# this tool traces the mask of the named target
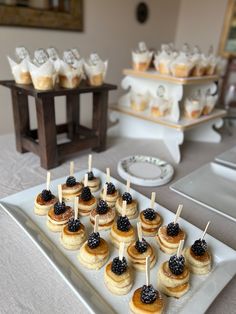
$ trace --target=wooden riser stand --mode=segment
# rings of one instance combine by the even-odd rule
[[[77,89],[66,89],[58,87],[49,91],[39,91],[35,89],[30,85],[21,85],[17,84],[13,81],[0,81],[0,85],[6,86],[11,89],[15,131],[16,147],[18,152],[23,153],[30,151],[36,154],[40,157],[41,166],[46,169],[50,169],[58,166],[60,161],[67,155],[75,153],[81,150],[91,148],[96,151],[100,152],[106,149],[107,114],[108,106],[108,92],[117,88],[115,85],[105,84],[99,87],[90,87],[84,81]],[[93,110],[92,129],[88,128],[80,124],[80,94],[85,93],[93,93]],[[66,96],[66,123],[57,125],[55,119],[55,107],[54,98],[58,96]],[[38,129],[30,130],[30,118],[29,111],[28,96],[32,96],[35,98],[36,110]],[[68,142],[59,144],[57,142],[57,135],[62,133],[67,133]]]

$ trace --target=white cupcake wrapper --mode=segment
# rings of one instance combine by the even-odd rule
[[[104,62],[102,61],[95,65],[88,64],[85,60],[84,63],[84,68],[86,75],[90,78],[94,76],[102,74],[104,81],[107,72],[108,64],[108,60],[107,60]]]
[[[150,62],[152,58],[153,54],[153,52],[147,51],[145,52],[132,52],[132,59],[134,63],[139,63]]]

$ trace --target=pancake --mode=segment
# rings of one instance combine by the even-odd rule
[[[62,195],[63,201],[69,201],[67,202],[73,201],[73,199],[77,196],[79,196],[82,190],[83,186],[83,184],[79,182],[76,182],[76,185],[75,185],[71,187],[67,186],[66,183],[62,184]]]
[[[114,223],[111,228],[111,230],[110,237],[112,242],[115,246],[119,248],[120,242],[124,242],[125,246],[126,247],[130,245],[131,243],[135,241],[135,231],[132,225],[129,231],[124,231],[118,230],[117,225],[118,224]]]
[[[154,236],[156,235],[158,230],[162,223],[162,219],[160,215],[157,212],[156,218],[152,220],[146,219],[144,216],[143,211],[142,211],[139,216],[140,217],[141,225],[144,237],[145,236]]]
[[[94,196],[88,201],[84,201],[80,198],[79,197],[78,207],[78,211],[79,215],[84,216],[88,216],[92,210],[96,208],[97,206],[97,201],[95,197]]]
[[[132,202],[131,203],[126,205],[126,215],[129,219],[133,219],[137,218],[138,212],[138,204],[136,200],[132,200]],[[122,197],[119,197],[116,201],[115,206],[117,213],[121,215],[122,213],[123,200]]]
[[[107,203],[109,207],[114,207],[117,199],[119,196],[119,191],[117,190],[112,194],[107,194],[105,199],[103,198],[104,194],[103,196],[103,189],[100,194],[100,198],[105,200]]]
[[[61,239],[61,244],[62,244],[64,248],[71,250],[76,250],[85,242],[86,236],[85,228],[83,224],[80,224],[79,230],[78,230],[74,232],[69,231],[68,227],[68,223],[63,229],[62,231],[60,241]]]
[[[106,230],[110,229],[114,222],[115,216],[115,210],[109,207],[107,213],[103,214],[99,214],[99,221],[98,230]],[[97,214],[96,208],[90,212],[90,221],[94,226],[95,221],[95,217]]]
[[[101,182],[101,180],[99,178],[95,177],[91,180],[88,180],[87,185],[90,189],[91,192],[95,192],[99,190]],[[85,181],[83,179],[83,185]]]
[[[128,246],[127,251],[128,258],[132,264],[134,268],[140,271],[145,271],[146,267],[146,257],[149,256],[150,256],[150,269],[152,269],[155,265],[156,261],[156,257],[154,253],[153,249],[149,244],[147,250],[147,251],[143,253],[139,253],[136,249],[135,246],[135,242]]]
[[[40,193],[35,199],[34,204],[34,213],[37,215],[43,216],[47,215],[48,211],[52,208],[53,208],[56,202],[57,202],[57,199],[54,195],[53,198],[49,201],[44,201]]]
[[[192,252],[190,247],[185,249],[184,250],[184,255],[186,260],[186,264],[191,272],[198,275],[203,275],[208,274],[211,270],[211,265],[212,263],[211,258],[212,260],[211,256],[207,250],[202,256],[197,256]]]
[[[167,226],[163,226],[158,229],[158,233],[156,237],[156,240],[159,245],[161,250],[165,253],[168,254],[172,254],[176,252],[178,248],[180,241],[185,239],[186,236],[184,231],[181,228],[178,235],[176,236],[169,236],[167,233]]]

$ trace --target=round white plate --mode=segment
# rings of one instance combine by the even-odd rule
[[[167,183],[172,179],[174,172],[172,165],[166,162],[155,157],[138,155],[129,156],[119,161],[118,166],[118,172],[121,177],[125,180],[130,179],[131,183],[138,185],[145,186],[158,186],[163,185]]]

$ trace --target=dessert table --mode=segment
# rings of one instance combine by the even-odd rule
[[[0,231],[1,243],[0,266],[1,271],[0,290],[0,313],[7,313],[79,313],[83,314],[88,313],[85,307],[77,298],[37,248],[27,236],[6,213],[0,210]],[[167,185],[153,189],[157,194],[157,202],[175,212],[178,204],[182,202],[184,206],[182,217],[202,229],[208,220],[212,222],[208,233],[236,250],[235,229],[235,223],[230,220],[188,200],[173,192],[168,188],[170,184],[208,162],[212,161],[216,156],[235,145],[236,129],[233,136],[223,135],[223,141],[219,144],[194,142],[185,142],[182,149],[184,157],[183,162],[175,167],[174,179]],[[1,175],[0,188],[0,198],[45,182],[46,171],[40,167],[39,160],[33,153],[21,154],[15,151],[14,135],[5,135],[0,137],[1,152],[0,157],[0,171]],[[120,159],[131,154],[141,154],[157,156],[173,163],[163,142],[155,140],[144,140],[113,138],[108,138],[107,152],[93,153],[94,166],[104,171],[108,165],[111,169],[111,175],[119,179],[116,167]],[[226,313],[231,314],[235,313],[236,303],[236,278],[234,278],[219,295],[210,307],[206,313]],[[75,170],[81,170],[87,167],[87,150],[74,157]],[[69,167],[69,161],[52,170],[52,179],[67,175]],[[135,186],[136,190],[147,196],[151,195],[152,188]]]

